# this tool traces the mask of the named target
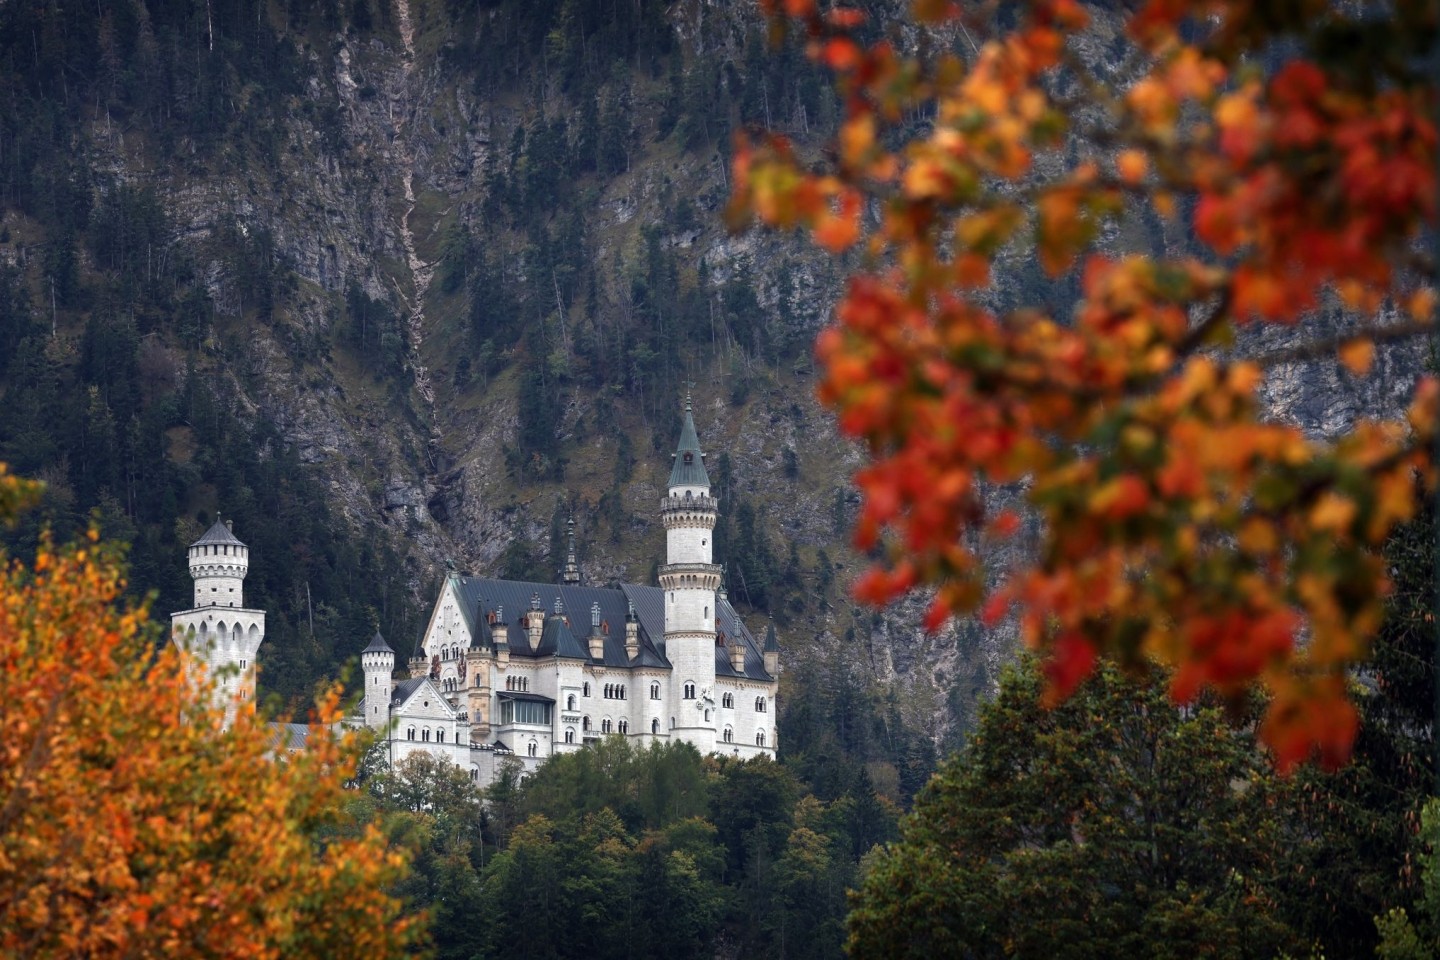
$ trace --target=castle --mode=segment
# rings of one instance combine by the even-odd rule
[[[582,585],[570,524],[569,553],[559,585],[497,580],[448,573],[405,681],[395,682],[396,654],[378,631],[361,655],[365,689],[356,720],[376,730],[392,763],[418,751],[447,758],[483,785],[493,781],[502,762],[517,762],[529,773],[554,754],[578,750],[587,742],[614,734],[641,743],[685,741],[703,753],[719,752],[743,758],[775,754],[779,651],[773,626],[767,627],[763,644],[748,631],[729,602],[711,549],[719,504],[712,494],[689,399],[660,517],[666,532],[666,562],[659,569],[659,587],[631,585],[603,588]],[[195,608],[172,615],[178,635],[205,640],[209,668],[232,666],[222,692],[243,705],[252,695],[254,654],[263,636],[263,612],[243,609],[242,585],[249,552],[226,525],[218,523],[190,548],[190,570],[196,581]]]

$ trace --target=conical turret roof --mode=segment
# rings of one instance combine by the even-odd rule
[[[394,652],[377,629],[369,644],[362,652],[362,654],[373,653],[388,653],[393,656]]]
[[[701,486],[709,488],[710,484],[704,464],[704,455],[701,451],[693,418],[691,400],[687,395],[682,429],[676,452],[673,456],[674,463],[669,481],[669,487],[690,486]]]
[[[767,653],[776,652],[779,650],[777,637],[773,622],[768,624],[765,637],[763,651]]]
[[[210,529],[190,546],[220,544],[231,544],[245,546],[243,542],[239,540],[222,520],[217,519]]]

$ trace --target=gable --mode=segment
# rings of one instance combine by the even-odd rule
[[[469,648],[473,635],[473,611],[468,608],[465,595],[458,582],[461,578],[448,576],[438,596],[423,636],[422,647],[427,658],[437,655],[442,647],[458,647],[461,652]]]
[[[458,719],[459,711],[451,706],[443,693],[429,678],[423,678],[417,681],[413,680],[406,683],[409,689],[401,691],[401,704],[393,710],[393,716],[414,719],[453,721]]]

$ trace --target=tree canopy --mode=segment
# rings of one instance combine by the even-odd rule
[[[335,689],[318,702],[308,750],[276,757],[265,723],[243,710],[223,729],[223,705],[214,704],[171,643],[163,643],[143,608],[118,603],[124,585],[120,547],[101,541],[94,529],[82,542],[61,547],[44,535],[29,567],[0,553],[0,859],[0,952],[13,956],[397,957],[405,955],[418,929],[389,890],[404,874],[406,859],[375,827],[346,831],[341,792],[355,765],[357,741],[331,732],[341,710]],[[38,497],[38,489],[8,476],[0,465],[0,518]]]
[[[1072,692],[1102,653],[1133,665],[1150,656],[1172,665],[1171,694],[1186,703],[1207,685],[1234,697],[1257,679],[1269,692],[1262,736],[1286,765],[1315,754],[1334,764],[1349,754],[1358,721],[1345,682],[1379,626],[1387,576],[1377,546],[1415,510],[1417,469],[1428,479],[1438,391],[1433,377],[1419,380],[1406,419],[1359,421],[1329,440],[1266,418],[1261,389],[1272,366],[1324,358],[1363,377],[1381,344],[1428,331],[1435,297],[1417,241],[1435,209],[1435,87],[1424,66],[1437,27],[1434,4],[1359,5],[1146,2],[1120,15],[1067,0],[1035,0],[988,17],[941,0],[914,3],[919,31],[876,32],[857,8],[822,10],[811,0],[767,0],[778,33],[796,23],[840,84],[846,116],[830,150],[812,162],[781,136],[739,144],[734,163],[733,221],[810,229],[817,244],[859,259],[833,326],[818,338],[822,398],[873,457],[855,478],[865,498],[855,542],[880,558],[856,590],[879,603],[919,586],[934,588],[930,627],[959,612],[999,619],[1014,605],[1024,640],[1045,654],[1052,695]],[[986,547],[1028,527],[1016,513],[992,508],[988,490],[1020,484],[1043,532],[1031,562],[1009,572],[986,569]],[[1004,303],[991,284],[998,261],[1031,258],[1066,283],[1068,315],[1041,302]],[[1146,242],[1095,247],[1098,236],[1149,223]],[[1289,327],[1284,345],[1265,352],[1257,329]],[[1099,68],[1082,50],[1122,49]]]
[[[986,707],[968,751],[946,762],[917,800],[914,815],[904,823],[902,841],[874,856],[849,918],[851,955],[857,958],[890,957],[1090,956],[1267,957],[1296,946],[1299,938],[1280,918],[1273,881],[1290,846],[1286,823],[1277,806],[1268,761],[1255,749],[1252,736],[1231,727],[1216,704],[1180,709],[1168,702],[1162,682],[1128,679],[1110,664],[1102,665],[1068,702],[1051,711],[1043,705],[1041,674],[1030,661],[1005,675],[998,698]]]

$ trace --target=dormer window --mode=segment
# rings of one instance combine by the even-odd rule
[[[683,459],[684,463],[688,464],[692,464],[694,457],[692,452],[686,451],[684,454]]]

